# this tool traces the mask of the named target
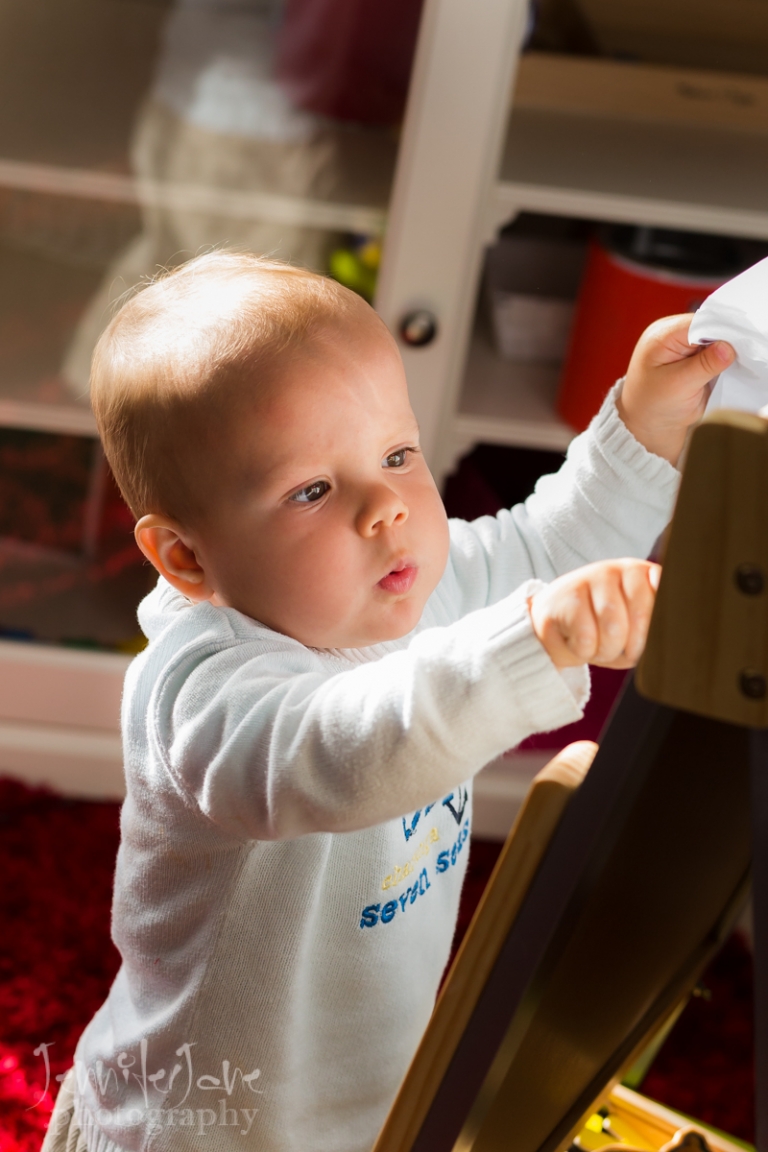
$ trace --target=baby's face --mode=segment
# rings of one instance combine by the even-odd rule
[[[310,647],[361,647],[406,635],[417,623],[427,600],[443,574],[448,554],[448,525],[442,502],[419,448],[418,428],[409,403],[401,357],[385,330],[372,316],[359,326],[330,335],[295,353],[276,376],[239,407],[225,451],[211,509],[196,533],[199,556],[216,591],[215,602],[233,607]]]

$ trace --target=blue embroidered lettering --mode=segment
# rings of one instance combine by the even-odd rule
[[[445,872],[449,867],[455,865],[457,858],[469,836],[469,822],[466,821],[450,850],[445,850],[439,853],[436,862],[436,872],[439,873]]]
[[[457,824],[461,824],[464,813],[468,800],[468,790],[463,787],[458,790],[458,794],[453,792],[443,799],[442,804],[447,807],[452,814]],[[455,807],[453,803],[455,797],[457,797]]]
[[[378,916],[380,909],[380,904],[370,905],[363,909],[362,916],[360,923],[360,928],[371,927],[375,926],[378,921]]]
[[[389,901],[382,906],[378,904],[366,906],[363,910],[359,928],[373,927],[377,925],[390,923],[395,917],[398,909],[398,902],[401,912],[405,911],[407,905],[415,903],[416,899],[426,893],[431,886],[426,866],[421,871],[416,882],[408,887],[398,898]],[[446,850],[438,856],[437,871],[445,871],[450,865],[450,852]]]
[[[397,901],[393,900],[386,903],[381,910],[380,918],[382,923],[388,923],[394,918],[397,908]]]
[[[406,823],[406,817],[402,817],[402,822],[404,834],[406,842],[410,840],[411,837],[414,833],[423,811],[420,809],[413,814],[409,827]]]

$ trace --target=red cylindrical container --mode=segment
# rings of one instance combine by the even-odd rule
[[[711,274],[699,274],[646,264],[611,250],[596,238],[592,242],[577,304],[570,345],[564,366],[557,406],[561,417],[577,430],[582,431],[598,411],[608,390],[625,373],[637,340],[648,325],[660,317],[694,311],[708,295],[738,270],[732,266]]]

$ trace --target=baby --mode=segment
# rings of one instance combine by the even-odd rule
[[[622,668],[636,661],[644,641],[659,569],[625,555],[646,556],[670,515],[685,432],[704,410],[708,381],[732,359],[727,345],[692,349],[685,340],[688,318],[674,318],[650,329],[637,348],[622,390],[614,390],[557,475],[543,478],[526,504],[473,523],[449,522],[423,457],[397,345],[375,313],[357,297],[323,277],[253,256],[219,253],[198,258],[135,295],[113,319],[94,353],[91,396],[108,458],[137,520],[136,539],[161,578],[138,612],[150,644],[128,670],[122,716],[127,784],[115,885],[113,935],[124,961],[106,1002],[80,1038],[74,1071],[63,1084],[45,1147],[108,1152],[206,1148],[283,1152],[369,1152],[427,1022],[454,934],[471,820],[471,776],[525,736],[577,720],[588,692],[586,661]]]

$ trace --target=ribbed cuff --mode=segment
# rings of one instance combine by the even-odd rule
[[[567,670],[567,675],[557,669],[534,632],[528,608],[528,599],[545,586],[540,580],[530,580],[516,590],[514,594],[483,612],[490,659],[504,676],[510,689],[514,694],[518,713],[532,732],[546,732],[577,721],[583,716],[583,704],[589,696],[589,676],[586,667]]]
[[[628,467],[640,478],[655,486],[667,485],[675,492],[681,478],[679,472],[669,461],[651,452],[637,440],[624,423],[618,412],[617,404],[624,382],[623,377],[615,384],[606,397],[600,410],[591,423],[591,430],[606,459],[620,462],[624,467]]]
[[[588,665],[584,664],[579,666],[560,669],[559,673],[574,697],[576,705],[582,712],[591,695],[591,679]]]

